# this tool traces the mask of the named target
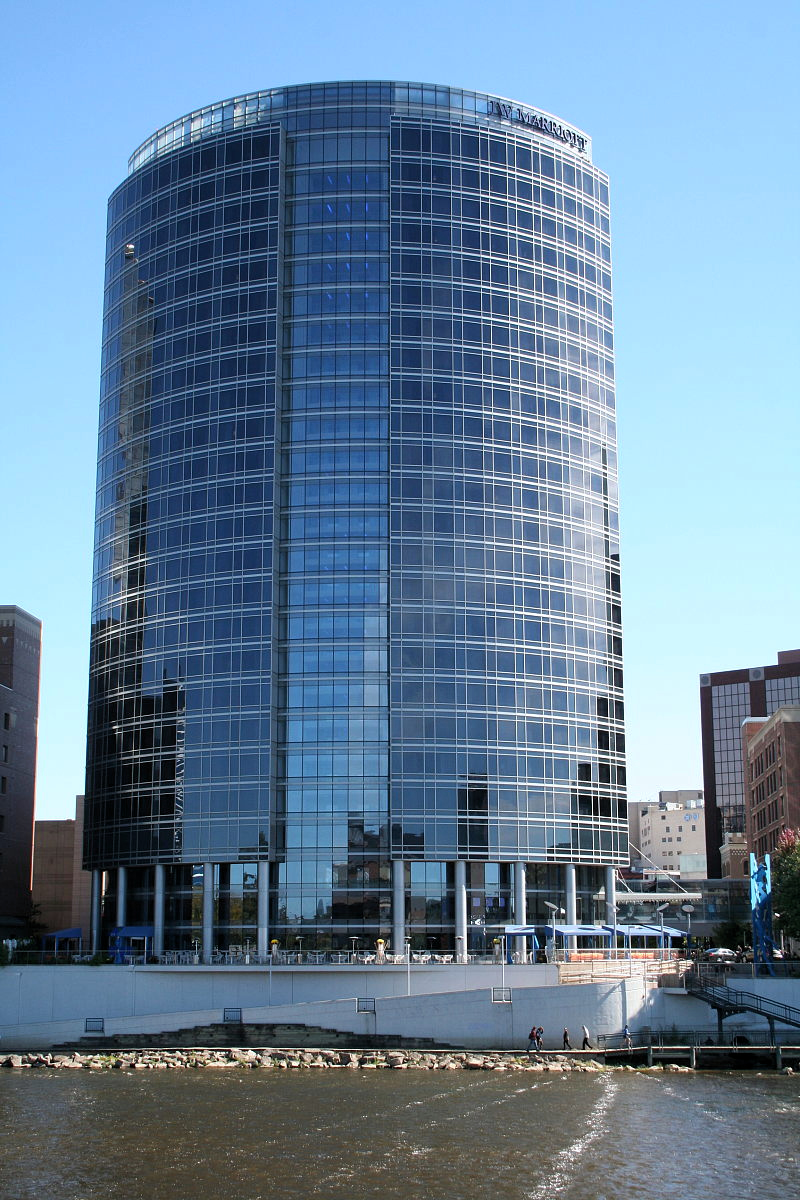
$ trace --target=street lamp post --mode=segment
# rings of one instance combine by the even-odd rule
[[[773,920],[779,923],[780,927],[778,931],[780,939],[779,949],[782,955],[785,953],[785,944],[784,931],[781,923],[782,913],[773,910]]]
[[[695,910],[695,906],[688,902],[681,905],[681,911],[687,916],[687,956],[691,959],[691,952],[692,948],[691,943],[691,915]]]
[[[552,941],[554,953],[556,946],[556,942],[555,938],[556,932],[556,928],[555,924],[557,915],[564,914],[565,910],[552,902],[546,901],[545,900],[544,905],[550,912],[551,925],[553,933]]]
[[[475,948],[475,938],[479,936],[480,944],[479,950],[482,956],[486,956],[486,935],[484,925],[484,918],[479,916],[472,919],[470,923],[475,932],[473,940],[473,948]],[[469,950],[469,938],[466,946],[467,954]]]
[[[660,961],[664,961],[664,912],[669,906],[668,902],[658,906],[656,910],[659,916],[660,924]]]

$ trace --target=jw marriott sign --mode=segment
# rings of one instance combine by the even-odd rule
[[[555,119],[539,113],[521,108],[513,104],[489,98],[487,111],[489,115],[520,123],[532,128],[538,129],[547,134],[572,146],[580,151],[584,151],[587,144],[586,137]]]

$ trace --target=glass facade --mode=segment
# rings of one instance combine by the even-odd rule
[[[768,717],[783,705],[800,703],[800,650],[779,652],[777,664],[715,672],[700,676],[700,698],[708,869],[710,877],[718,877],[722,870],[720,848],[728,834],[746,833],[748,803],[744,772],[743,723],[747,717]]]
[[[163,907],[165,945],[186,946],[212,918],[215,945],[269,935],[325,949],[404,930],[415,941],[452,947],[459,888],[466,886],[470,927],[511,919],[511,864],[526,863],[531,912],[565,887],[558,865],[576,867],[587,917],[600,868],[627,862],[608,188],[583,135],[535,109],[456,89],[392,83],[342,83],[269,90],[210,107],[165,127],[132,156],[130,175],[110,200],[101,407],[86,816],[86,865],[106,875],[105,911],[121,913],[114,870],[128,867],[141,920]],[[258,897],[259,863],[269,880]]]
[[[751,700],[749,682],[738,682],[719,685],[712,690],[712,708],[714,732],[714,759],[717,805],[724,815],[725,832],[745,832],[745,808],[742,740],[742,723],[750,714]]]

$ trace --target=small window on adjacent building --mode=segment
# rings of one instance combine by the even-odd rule
[[[8,753],[9,749],[8,745],[2,744],[2,762],[8,762]]]
[[[6,776],[0,776],[0,794],[7,794],[7,785],[8,781]]]
[[[10,729],[10,713],[4,711],[3,718],[3,728],[6,730]]]

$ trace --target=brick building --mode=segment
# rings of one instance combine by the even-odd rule
[[[746,785],[746,829],[748,849],[760,859],[767,853],[773,853],[783,829],[800,827],[800,705],[788,705],[780,708],[768,718],[747,718],[742,727],[744,770]]]
[[[82,869],[83,810],[84,797],[76,797],[76,819],[35,821],[33,868],[33,901],[38,907],[38,919],[49,934],[65,929],[80,928],[85,939],[89,938],[91,873]]]
[[[708,673],[700,676],[700,700],[708,873],[710,877],[719,877],[721,873],[720,849],[728,833],[744,834],[746,830],[746,804],[742,749],[742,722],[749,717],[768,717],[782,706],[800,704],[800,649],[778,653],[778,664]]]
[[[0,605],[0,936],[15,938],[26,932],[30,916],[32,847],[33,835],[41,636],[41,621],[14,605]]]

